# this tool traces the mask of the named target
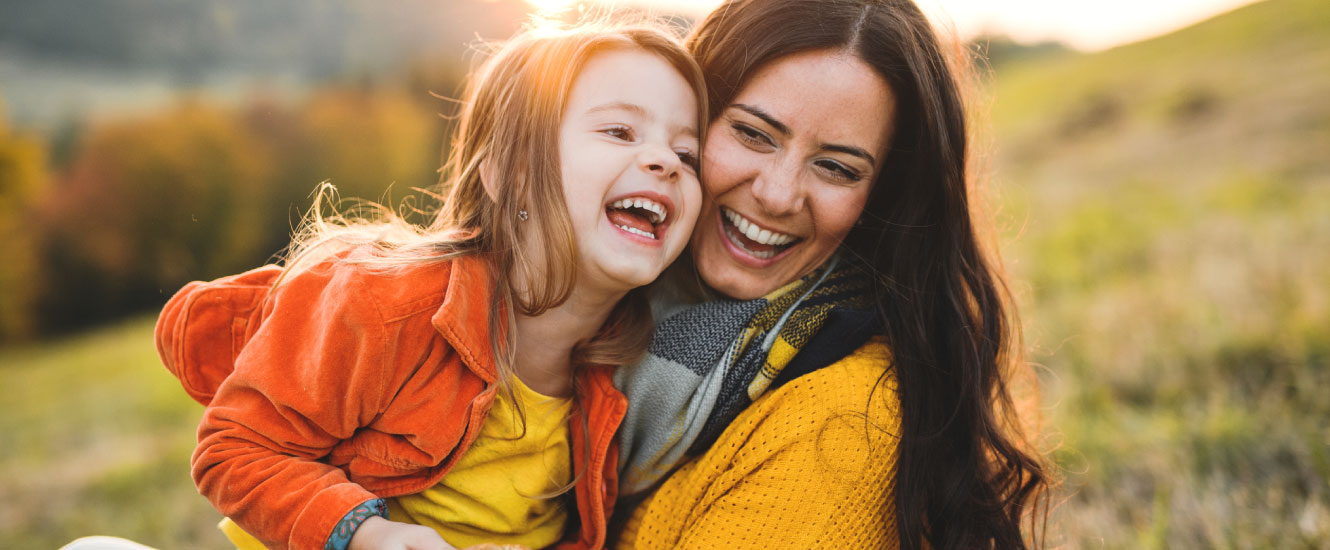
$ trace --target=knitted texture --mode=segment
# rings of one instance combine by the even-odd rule
[[[868,278],[858,269],[833,257],[825,267],[755,300],[741,301],[717,298],[693,304],[674,304],[664,295],[652,297],[653,308],[671,312],[659,318],[647,355],[640,362],[619,368],[615,374],[615,386],[628,396],[630,405],[620,429],[620,497],[638,498],[690,457],[703,453],[746,407],[766,391],[798,376],[784,376],[787,366],[796,371],[828,365],[850,354],[871,337],[875,316],[867,297]]]
[[[679,468],[649,499],[638,506],[624,526],[615,548],[644,550],[729,548],[770,550],[820,548],[897,548],[893,496],[899,417],[895,378],[888,369],[889,355],[885,345],[876,338],[839,362],[801,377],[762,396],[736,418],[705,454]]]

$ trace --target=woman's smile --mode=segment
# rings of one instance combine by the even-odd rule
[[[800,241],[800,237],[767,228],[735,211],[724,207],[718,207],[718,220],[727,239],[728,244],[732,245],[731,250],[741,262],[756,259],[760,262],[751,262],[756,268],[765,265],[764,261],[772,260],[788,251]]]
[[[692,239],[692,253],[704,282],[719,292],[739,300],[760,297],[815,270],[833,255],[864,209],[889,143],[894,100],[887,83],[860,59],[837,50],[818,50],[787,56],[759,69],[709,128],[702,161],[702,183],[707,195],[703,207],[705,222],[699,223]]]

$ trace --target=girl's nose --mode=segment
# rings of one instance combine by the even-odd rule
[[[671,181],[678,180],[682,166],[682,162],[670,147],[653,147],[643,152],[640,158],[642,169],[656,176]]]

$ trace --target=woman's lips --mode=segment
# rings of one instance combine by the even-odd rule
[[[787,254],[801,239],[798,237],[761,228],[743,216],[724,207],[718,207],[718,228],[726,247],[737,260],[752,267],[765,267]]]

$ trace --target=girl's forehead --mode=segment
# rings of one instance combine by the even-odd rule
[[[594,115],[598,113],[617,112],[646,119],[660,119],[664,121],[679,122],[690,127],[696,126],[696,112],[698,99],[692,87],[673,65],[658,54],[641,49],[623,48],[598,53],[589,58],[573,82],[565,109],[565,116]]]

